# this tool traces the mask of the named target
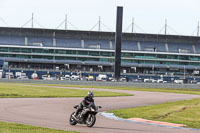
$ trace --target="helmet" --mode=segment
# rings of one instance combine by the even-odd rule
[[[88,97],[93,98],[94,97],[94,93],[91,91],[88,92]]]

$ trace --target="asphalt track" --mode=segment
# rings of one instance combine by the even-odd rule
[[[141,124],[115,120],[105,118],[101,115],[97,115],[97,120],[95,125],[91,128],[86,127],[85,125],[81,125],[71,126],[68,121],[70,114],[74,111],[73,107],[75,104],[79,104],[82,98],[0,98],[0,120],[2,121],[13,122],[32,125],[45,127],[57,129],[78,131],[88,133],[199,133],[199,131],[192,130],[186,129],[180,129],[165,127]],[[96,89],[92,90],[98,90],[120,92],[134,94],[134,96],[120,97],[99,97],[95,98],[96,105],[100,105],[103,107],[101,111],[124,108],[135,107],[162,103],[183,100],[196,98],[200,98],[199,95],[178,94],[172,93],[151,92],[139,91],[117,90]],[[79,88],[73,88],[76,89],[81,89]]]

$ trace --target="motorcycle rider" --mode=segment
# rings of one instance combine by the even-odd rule
[[[94,93],[91,91],[89,91],[87,96],[86,97],[85,96],[83,100],[79,105],[79,106],[74,114],[74,117],[76,117],[79,112],[82,111],[83,107],[88,107],[90,104],[91,103],[93,102],[94,104],[94,98],[93,100],[94,96]]]

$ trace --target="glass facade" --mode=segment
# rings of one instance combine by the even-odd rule
[[[23,59],[34,59],[55,60],[69,60],[90,61],[95,61],[113,63],[114,61],[114,50],[106,51],[101,50],[101,51],[88,50],[81,49],[83,50],[77,49],[63,49],[43,48],[24,48],[4,47],[0,47],[0,57],[13,57]],[[156,64],[177,65],[189,65],[200,66],[200,56],[194,55],[196,54],[190,55],[183,55],[175,53],[174,54],[170,53],[155,53],[157,52],[148,53],[126,52],[122,51],[122,63],[126,63],[147,64]]]

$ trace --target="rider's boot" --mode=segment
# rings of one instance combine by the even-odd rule
[[[77,110],[73,115],[73,116],[76,120],[76,117],[78,113]]]
[[[77,109],[75,113],[73,115],[74,118],[77,119],[78,111],[79,113],[80,109]]]

